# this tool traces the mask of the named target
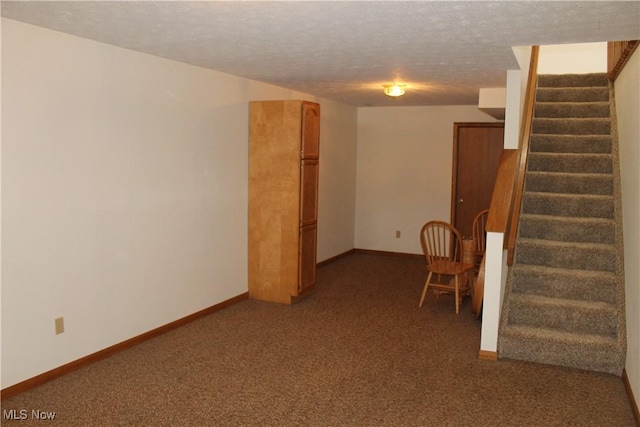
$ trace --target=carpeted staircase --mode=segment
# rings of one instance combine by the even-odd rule
[[[539,75],[534,116],[514,265],[509,269],[498,342],[499,357],[606,372],[620,375],[625,363],[626,348],[622,253],[622,236],[616,130],[612,95],[606,74],[580,75]]]

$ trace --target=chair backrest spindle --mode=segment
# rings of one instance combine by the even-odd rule
[[[488,217],[489,210],[487,209],[482,211],[477,214],[473,221],[472,230],[472,237],[475,241],[476,245],[476,252],[480,253],[484,253],[486,246],[486,225]]]

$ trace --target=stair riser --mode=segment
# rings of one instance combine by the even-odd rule
[[[615,337],[616,331],[616,319],[615,312],[612,308],[576,309],[570,306],[564,307],[553,304],[548,305],[524,302],[514,299],[509,309],[509,323],[513,325],[522,325],[545,328],[577,333],[595,334]]]
[[[564,135],[532,135],[530,143],[530,149],[531,153],[538,152],[563,153],[594,153],[611,154],[611,137],[607,135],[591,136],[586,135],[582,136]]]
[[[615,226],[613,222],[598,222],[586,224],[582,221],[573,222],[550,219],[528,218],[524,217],[521,219],[519,232],[521,237],[568,242],[600,243],[613,244],[615,240]]]
[[[531,193],[525,192],[523,196],[523,203],[522,212],[532,214],[542,214],[544,215],[590,217],[595,218],[605,218],[609,219],[613,218],[613,197],[594,198],[586,196],[574,195],[563,195],[539,193]]]
[[[577,278],[568,274],[542,274],[525,271],[516,267],[514,274],[513,291],[519,293],[550,297],[550,298],[575,299],[590,301],[598,301],[612,304],[616,302],[614,290],[616,285],[614,277],[603,279],[594,275],[588,278],[581,277]]]
[[[562,172],[567,173],[587,173],[610,174],[612,171],[611,155],[588,154],[576,155],[530,153],[528,157],[527,168],[531,171]]]
[[[609,92],[608,88],[602,87],[580,88],[549,88],[539,87],[536,93],[536,102],[609,102]]]
[[[608,79],[606,74],[564,74],[560,75],[548,74],[542,74],[538,76],[538,87],[560,87],[564,88],[569,87],[608,87]]]
[[[613,195],[613,179],[611,175],[597,175],[565,174],[538,172],[531,172],[526,175],[525,191],[571,194]]]
[[[545,243],[541,244],[537,244],[521,243],[517,250],[517,263],[530,264],[558,268],[589,270],[600,271],[615,271],[616,259],[614,248],[603,248],[599,247],[593,248],[587,248],[581,247],[569,248],[562,246],[557,246]]]
[[[507,331],[501,336],[498,351],[500,358],[508,358],[533,362],[608,373],[620,375],[624,364],[620,350],[614,346],[602,345],[597,346],[580,343],[565,343],[548,340],[532,340],[509,336]]]
[[[610,118],[610,105],[608,102],[592,103],[545,103],[540,102],[536,104],[534,116],[537,118]]]
[[[532,134],[586,135],[611,135],[611,123],[610,119],[595,118],[591,119],[564,119],[542,118],[537,118],[533,120],[532,130]]]

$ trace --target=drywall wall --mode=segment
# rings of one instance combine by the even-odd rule
[[[523,102],[524,96],[521,91],[522,85],[522,79],[527,80],[527,73],[520,70],[507,70],[507,77],[505,123],[504,149],[518,149],[520,140],[520,127],[521,120],[520,107]]]
[[[640,49],[636,49],[615,82],[615,99],[618,127],[623,217],[625,272],[625,280],[627,331],[627,350],[626,371],[638,406],[640,406],[640,265],[638,261],[640,257],[640,123],[638,119],[640,115]]]
[[[569,74],[574,73],[581,74],[602,72],[607,69],[607,42],[598,42],[596,43],[570,44],[560,45],[544,45],[540,47],[538,66],[537,70],[538,74]]]
[[[2,19],[2,388],[9,386],[218,303],[247,291],[248,100],[305,98],[322,104],[319,242],[319,255],[329,258],[353,247],[353,213],[355,202],[356,109],[265,84],[124,49],[17,22]],[[54,319],[63,316],[66,332],[54,335]]]
[[[358,111],[358,134],[355,248],[363,249],[416,254],[422,253],[419,240],[419,233],[423,223],[435,219],[450,221],[450,210],[453,144],[453,123],[458,122],[489,122],[496,121],[478,110],[477,106],[440,106],[436,107],[361,107]],[[400,238],[396,238],[396,231],[400,231]]]
[[[516,46],[511,48],[518,63],[519,69],[507,71],[507,107],[505,113],[505,148],[517,148],[519,144],[521,122],[523,118],[530,66],[531,62],[532,46]],[[520,88],[518,91],[517,84],[519,80]]]
[[[357,109],[352,107],[339,104],[333,104],[325,101],[321,106],[321,136],[319,199],[318,206],[318,231],[319,235],[317,259],[322,261],[346,252],[354,248],[356,191],[356,174],[357,138]]]

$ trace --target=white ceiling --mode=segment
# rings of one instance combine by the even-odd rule
[[[640,1],[276,1],[2,1],[2,16],[107,43],[284,87],[352,105],[477,105],[479,88],[505,87],[506,70],[518,68],[510,46],[557,44],[640,39]],[[381,85],[395,80],[408,84],[407,94],[398,100],[383,96]]]

